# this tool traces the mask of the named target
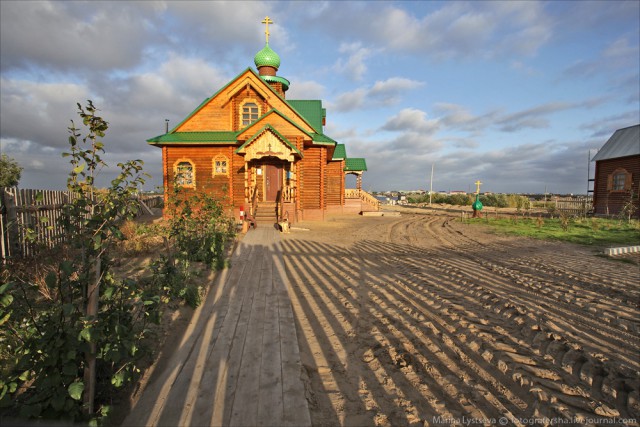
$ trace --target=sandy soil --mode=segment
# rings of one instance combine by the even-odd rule
[[[572,245],[493,235],[480,227],[460,223],[452,213],[436,212],[427,215],[407,214],[397,217],[337,217],[323,223],[302,223],[282,238],[285,260],[293,290],[292,301],[297,319],[298,335],[313,426],[353,425],[459,425],[463,424],[534,425],[636,425],[640,418],[640,270],[637,265],[598,257],[592,249]]]

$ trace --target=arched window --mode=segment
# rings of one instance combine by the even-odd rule
[[[218,175],[224,175],[228,176],[229,172],[229,164],[228,160],[226,156],[216,156],[213,160],[213,175],[214,177]]]
[[[189,160],[183,159],[179,159],[174,165],[174,173],[176,185],[183,187],[188,187],[195,188],[195,167],[193,163]]]
[[[618,168],[611,174],[608,177],[607,189],[610,191],[627,191],[631,189],[632,183],[632,175],[626,169],[622,168]]]
[[[259,115],[259,108],[256,102],[247,102],[242,104],[242,108],[241,119],[242,126],[247,126],[254,122],[258,119]]]

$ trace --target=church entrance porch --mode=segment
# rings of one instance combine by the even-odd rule
[[[246,187],[249,195],[247,202],[250,208],[248,212],[261,224],[272,224],[286,218],[291,223],[295,222],[296,185],[294,175],[295,163],[290,162],[273,157],[264,157],[259,159],[254,159],[248,163]]]

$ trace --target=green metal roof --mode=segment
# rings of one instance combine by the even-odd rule
[[[332,160],[342,160],[346,159],[346,148],[344,144],[337,144],[334,151],[333,155]]]
[[[329,137],[323,134],[313,133],[311,135],[314,143],[324,145],[336,145],[337,143],[336,141]]]
[[[311,126],[319,133],[322,133],[323,129],[323,118],[326,114],[326,110],[322,108],[322,102],[319,100],[287,100],[288,104],[308,121]]]
[[[280,58],[278,54],[270,48],[268,43],[266,43],[264,48],[255,55],[254,60],[255,65],[259,68],[263,66],[269,66],[274,68],[277,70],[280,66]]]
[[[347,171],[367,171],[367,169],[366,162],[364,158],[347,158],[345,163],[345,167],[344,170]]]
[[[271,131],[273,133],[282,141],[287,145],[294,151],[302,158],[303,156],[301,152],[285,137],[269,124],[267,124],[264,126],[250,138],[235,151],[237,153],[244,148],[250,144],[267,130]]]
[[[147,140],[151,145],[161,145],[173,143],[200,144],[221,144],[236,143],[238,132],[226,131],[211,131],[207,132],[178,132],[163,134]]]
[[[285,92],[289,89],[290,83],[288,79],[278,76],[261,75],[263,76],[259,76],[264,80],[269,83],[272,82],[276,82],[281,83]]]

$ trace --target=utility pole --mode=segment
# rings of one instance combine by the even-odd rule
[[[434,165],[432,162],[431,173],[430,183],[429,198],[429,204],[431,207],[432,197],[433,179],[434,169]]]

